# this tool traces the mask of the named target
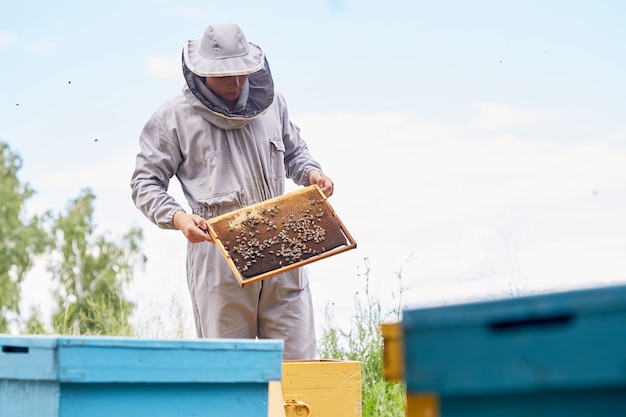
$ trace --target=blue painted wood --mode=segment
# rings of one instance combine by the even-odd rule
[[[135,340],[96,339],[87,344],[75,339],[61,339],[59,345],[59,380],[65,382],[162,382],[264,382],[281,379],[281,366],[276,366],[282,359],[282,342],[267,340],[232,340],[222,339],[213,342],[201,341],[164,341],[147,344],[139,343]]]
[[[46,336],[27,338],[4,335],[0,335],[0,378],[8,378],[30,380],[43,380],[52,381],[57,379],[55,352],[57,341],[55,338]]]
[[[411,392],[436,391],[441,400],[443,417],[453,416],[530,415],[536,416],[573,415],[626,416],[626,286],[612,286],[434,308],[416,309],[404,312],[403,322],[407,390]],[[560,413],[540,411],[545,402],[553,403]],[[559,402],[567,401],[567,414],[564,405],[559,409]]]
[[[63,417],[97,417],[138,416],[161,417],[196,416],[268,416],[268,385],[256,383],[226,384],[192,384],[188,383],[176,384],[155,384],[135,383],[121,386],[121,384],[62,384],[62,400],[59,415]]]
[[[52,381],[31,381],[4,379],[0,379],[0,417],[32,416],[43,417],[59,417],[59,408],[60,390],[59,383]]]
[[[152,417],[167,416],[234,415],[267,416],[268,400],[268,382],[281,380],[282,368],[283,342],[278,340],[215,339],[193,340],[147,340],[111,337],[0,336],[0,417],[42,416],[47,417],[96,416],[127,416],[148,415]]]
[[[597,416],[608,417],[622,417],[626,415],[626,394],[624,388],[601,388],[587,387],[586,389],[574,390],[548,390],[524,392],[515,392],[498,395],[485,395],[445,396],[440,398],[441,404],[440,417],[447,417],[593,417]]]

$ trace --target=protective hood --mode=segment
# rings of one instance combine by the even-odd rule
[[[187,101],[204,119],[220,128],[228,130],[239,128],[260,115],[265,113],[274,100],[274,88],[273,79],[266,58],[262,69],[250,74],[238,100],[236,108],[232,111],[216,96],[205,87],[203,78],[193,73],[187,66],[183,57],[182,66],[186,84],[183,88],[183,93]]]

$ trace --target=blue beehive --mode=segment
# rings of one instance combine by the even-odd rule
[[[611,286],[502,300],[405,311],[402,321],[406,380],[410,406],[412,397],[424,399],[431,393],[438,399],[439,409],[434,415],[445,417],[464,417],[581,416],[626,417],[626,286]]]
[[[123,417],[138,416],[161,417],[224,416],[268,416],[268,382],[281,380],[283,342],[278,340],[241,340],[237,339],[201,340],[149,340],[109,337],[92,337],[0,336],[0,417]]]

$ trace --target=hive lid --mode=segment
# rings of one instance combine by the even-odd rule
[[[148,340],[133,338],[85,336],[0,336],[0,379],[43,380],[65,382],[266,382],[272,380],[280,380],[282,367],[283,342],[278,340],[219,339],[183,340]]]
[[[473,326],[489,326],[497,329],[508,325],[525,324],[541,324],[534,322],[543,320],[546,324],[563,322],[583,315],[609,313],[621,311],[626,311],[626,285],[615,285],[538,294],[494,300],[471,302],[460,304],[435,307],[408,309],[403,314],[402,326],[405,332],[410,333],[414,330],[452,328],[461,328]]]

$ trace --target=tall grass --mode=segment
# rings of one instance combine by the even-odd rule
[[[355,302],[355,310],[348,329],[343,329],[333,323],[332,311],[327,307],[326,312],[326,322],[318,348],[318,355],[325,359],[354,360],[361,362],[362,393],[362,415],[366,417],[405,417],[406,388],[404,383],[394,383],[386,381],[383,376],[383,346],[381,330],[381,323],[387,315],[383,313],[380,301],[376,300],[369,292],[370,267],[367,257],[365,263],[365,289],[362,297],[357,296]],[[398,314],[399,309],[391,311]],[[398,276],[401,280],[401,272]]]
[[[76,304],[68,304],[63,312],[58,314],[54,317],[52,322],[53,332],[57,334],[89,336],[103,336],[107,335],[122,336],[131,336],[133,333],[133,328],[128,319],[129,315],[123,308],[130,309],[126,303],[118,300],[108,300],[108,302],[99,302],[92,299],[83,300],[83,307],[79,311]],[[71,314],[71,310],[78,311],[78,315]]]

